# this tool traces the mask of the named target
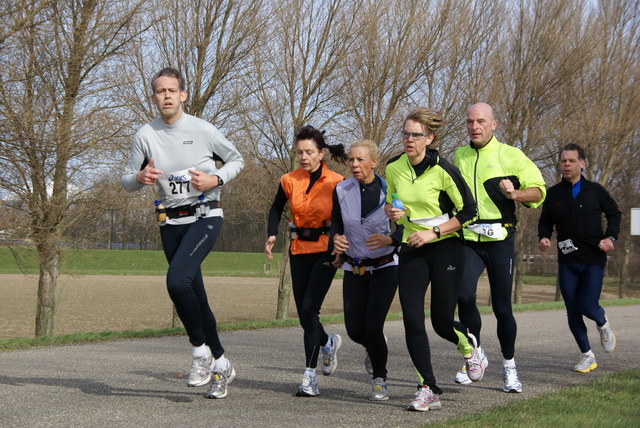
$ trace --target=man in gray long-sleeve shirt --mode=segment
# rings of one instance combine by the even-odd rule
[[[167,289],[192,345],[192,365],[187,382],[188,386],[204,386],[213,378],[210,389],[204,396],[210,398],[224,398],[227,394],[227,385],[235,378],[235,371],[224,353],[217,331],[215,318],[209,306],[201,271],[201,263],[212,249],[221,228],[223,213],[219,203],[221,186],[234,178],[245,164],[238,150],[210,123],[183,112],[182,104],[187,98],[184,78],[178,70],[166,68],[156,74],[152,81],[152,101],[159,111],[160,117],[143,126],[135,135],[128,162],[121,180],[123,187],[130,192],[140,190],[146,185],[156,185],[158,193],[158,217],[163,248],[169,264],[167,275]],[[223,163],[220,168],[216,168],[216,161]]]

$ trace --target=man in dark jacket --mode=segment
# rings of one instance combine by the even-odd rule
[[[550,240],[554,225],[557,233],[558,250],[558,274],[559,284],[566,307],[569,327],[582,353],[580,362],[573,369],[578,372],[589,372],[597,367],[596,359],[590,347],[583,316],[596,322],[604,351],[610,353],[615,349],[616,339],[605,314],[604,308],[599,305],[607,256],[606,252],[612,251],[620,229],[621,212],[618,206],[606,190],[599,184],[585,179],[582,173],[585,166],[585,152],[578,144],[567,144],[560,153],[561,182],[548,189],[538,226],[539,247],[543,252],[551,246]],[[607,221],[606,232],[602,228],[602,216],[603,212]]]

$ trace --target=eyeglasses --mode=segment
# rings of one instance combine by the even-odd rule
[[[422,133],[408,132],[403,130],[402,132],[401,130],[401,135],[403,139],[407,139],[411,137],[416,141],[420,140],[426,137],[432,133]]]

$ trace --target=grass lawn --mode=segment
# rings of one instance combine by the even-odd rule
[[[137,250],[103,250],[65,249],[62,254],[61,265],[59,269],[61,274],[86,275],[165,275],[167,268],[166,259],[162,251]],[[203,275],[208,276],[276,277],[279,275],[280,263],[280,255],[276,254],[273,260],[269,261],[263,253],[225,253],[211,252],[202,265]],[[34,247],[0,247],[0,274],[17,274],[22,273],[37,274],[39,270],[37,253]]]
[[[597,379],[589,383],[555,392],[544,396],[516,402],[473,415],[465,416],[434,425],[440,427],[458,427],[462,425],[470,427],[503,426],[596,427],[600,426],[627,427],[639,427],[640,415],[640,368]],[[65,249],[60,269],[60,274],[89,275],[163,275],[166,271],[166,261],[161,251],[109,250],[83,250]],[[270,263],[262,253],[220,253],[212,252],[202,265],[204,276],[278,277],[279,273],[279,259],[278,254]],[[30,339],[21,338],[0,340],[0,351],[35,346],[42,346],[136,337],[150,337],[185,333],[183,329],[154,330],[92,333]],[[12,251],[7,247],[0,247],[0,274],[38,274],[38,259],[34,248],[20,247]],[[297,324],[296,319],[274,321],[246,322],[219,326],[220,330],[282,327]],[[563,308],[563,302],[514,305],[514,311],[525,310],[558,309]],[[555,277],[538,277],[526,276],[525,284],[555,285]],[[623,304],[640,304],[640,299],[623,299],[604,302],[608,305]],[[327,324],[345,322],[342,315],[321,318]],[[389,314],[389,320],[400,319],[401,314]],[[483,313],[490,312],[490,307],[481,307]],[[613,281],[608,287],[616,286]]]
[[[568,427],[638,427],[640,420],[640,369],[634,369],[602,377],[582,385],[565,389],[542,396],[522,401],[514,402],[502,407],[494,408],[474,415],[464,416],[430,426],[441,428],[468,427]]]

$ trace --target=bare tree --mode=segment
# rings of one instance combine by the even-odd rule
[[[444,20],[438,19],[433,27],[424,25],[426,17],[429,13],[433,2],[418,2],[411,0],[395,1],[366,1],[366,13],[358,14],[357,21],[362,33],[358,49],[352,52],[346,61],[344,73],[348,76],[339,102],[346,107],[348,121],[342,123],[343,135],[351,140],[364,138],[373,140],[380,146],[382,154],[396,150],[399,139],[392,130],[398,131],[399,115],[403,114],[411,97],[421,85],[428,84],[427,76],[435,54],[443,40],[440,36]]]
[[[593,36],[597,43],[594,49],[594,59],[574,88],[574,94],[584,100],[582,107],[574,116],[573,120],[580,131],[581,138],[574,141],[586,147],[588,154],[588,175],[607,188],[618,202],[623,212],[624,225],[628,227],[626,216],[638,201],[638,188],[632,184],[640,182],[640,169],[636,163],[623,160],[637,159],[640,154],[640,133],[637,125],[640,120],[640,88],[638,84],[640,77],[640,2],[636,0],[626,0],[617,2],[599,1],[587,21],[593,29]],[[624,297],[633,242],[626,233],[622,233],[616,247],[622,251],[614,251],[612,256],[620,265],[619,295]]]
[[[584,0],[544,0],[530,1],[522,0],[514,9],[506,45],[494,58],[495,67],[493,75],[496,86],[492,93],[498,97],[493,103],[501,117],[500,133],[506,142],[519,148],[533,160],[550,158],[550,147],[557,138],[554,134],[564,126],[558,113],[561,92],[588,62],[591,40],[582,24]],[[521,258],[524,246],[522,227],[516,233],[516,253],[514,301],[521,304],[524,267]],[[522,216],[522,207],[518,205],[518,215]]]
[[[270,183],[278,183],[279,176],[296,168],[293,154],[293,134],[305,124],[312,121],[316,128],[322,129],[342,116],[345,109],[339,101],[347,77],[345,73],[347,57],[358,47],[359,33],[357,16],[364,12],[362,0],[286,0],[272,5],[273,25],[269,43],[263,49],[254,51],[253,60],[255,70],[247,84],[252,90],[253,95],[249,103],[250,107],[243,118],[251,126],[245,130],[246,140],[251,142],[249,155],[265,168],[264,173],[271,178]],[[281,264],[282,273],[278,294],[277,318],[287,318],[290,291],[290,279],[286,273],[288,262],[288,252],[283,249]]]
[[[15,34],[21,32],[26,26],[33,25],[38,21],[36,17],[39,12],[50,4],[53,0],[15,0],[17,1],[3,2],[0,5],[0,50],[6,40]]]
[[[151,89],[150,78],[162,67],[173,67],[184,73],[189,96],[184,105],[185,112],[210,121],[233,141],[236,131],[244,126],[238,118],[247,107],[245,102],[250,90],[243,82],[253,65],[249,60],[250,54],[265,42],[265,27],[268,23],[263,0],[207,0],[187,3],[174,0],[152,0],[155,7],[150,31],[145,34],[143,42],[137,45],[135,53],[130,58],[130,69],[135,70],[136,80],[125,89],[138,120],[138,126],[154,118],[158,112],[150,102]],[[225,210],[225,225],[221,233],[222,241],[231,227],[233,234],[243,234],[241,214],[225,209],[234,206],[226,196],[239,186],[232,182],[222,188],[222,203]],[[174,323],[179,322],[174,308]]]
[[[436,147],[446,140],[455,142],[443,148],[449,156],[463,139],[464,129],[462,125],[466,107],[483,88],[490,85],[485,75],[490,56],[486,52],[496,48],[494,41],[499,38],[502,15],[498,13],[504,6],[503,1],[486,1],[468,2],[457,0],[427,1],[403,0],[399,1],[372,1],[367,4],[366,11],[357,18],[363,32],[361,46],[348,60],[347,69],[348,78],[341,102],[348,107],[347,120],[340,123],[344,134],[354,139],[363,138],[372,139],[380,145],[383,160],[397,153],[400,147],[398,134],[403,116],[410,109],[419,105],[426,105],[442,112],[449,123],[438,135]]]
[[[51,335],[54,330],[55,296],[60,256],[60,240],[69,207],[80,194],[97,165],[94,161],[102,150],[107,150],[106,141],[121,130],[109,114],[117,105],[110,96],[118,85],[104,66],[123,51],[124,46],[139,34],[136,18],[144,5],[143,1],[106,2],[94,0],[76,2],[53,1],[36,13],[23,12],[30,17],[29,24],[7,41],[12,45],[12,55],[3,55],[3,67],[6,72],[0,78],[0,88],[13,97],[3,97],[1,104],[3,142],[0,148],[0,162],[3,166],[0,187],[24,200],[23,208],[30,218],[30,231],[39,255],[40,271],[35,336]],[[93,125],[100,123],[99,130]]]

